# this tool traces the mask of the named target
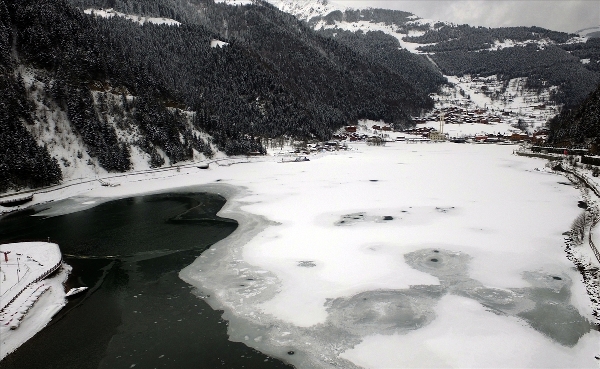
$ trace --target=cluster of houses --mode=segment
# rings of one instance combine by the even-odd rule
[[[432,113],[424,117],[413,117],[413,121],[417,124],[423,124],[427,122],[444,120],[445,124],[462,124],[471,123],[488,124],[505,123],[516,126],[520,123],[524,126],[531,127],[542,126],[551,117],[555,109],[547,106],[543,103],[540,103],[520,108],[519,112],[511,111],[495,111],[484,108],[469,109],[457,106],[450,106],[439,109],[435,109]]]
[[[486,134],[482,133],[469,136],[451,138],[447,133],[444,133],[432,127],[416,127],[404,130],[394,138],[390,138],[390,133],[393,131],[391,127],[382,125],[372,125],[370,134],[363,133],[358,131],[356,126],[346,126],[343,131],[333,136],[333,140],[340,141],[357,141],[370,142],[375,139],[382,140],[386,142],[399,141],[441,141],[464,142],[480,142],[489,143],[510,142],[514,143],[525,142],[535,144],[543,144],[547,139],[548,135],[548,131],[544,129],[535,132],[531,134],[523,133],[512,133],[508,135],[500,133],[498,134]]]
[[[336,138],[334,135],[333,140],[325,142],[320,142],[312,144],[309,143],[299,142],[294,143],[294,149],[289,153],[300,154],[308,154],[326,151],[332,151],[347,150],[349,149],[346,143],[340,141],[343,141],[343,139]]]
[[[358,133],[358,126],[345,126],[344,131],[333,135],[333,140],[344,141],[349,141],[353,142],[360,141],[367,141],[371,138],[380,137],[376,133],[371,135],[364,133]],[[379,130],[388,132],[392,131],[391,127],[387,126],[382,127],[378,125],[373,125],[372,127],[375,131]]]
[[[464,108],[454,106],[435,110],[429,115],[425,117],[415,118],[413,119],[416,124],[425,123],[429,121],[439,121],[443,118],[444,122],[450,124],[473,123],[489,124],[492,123],[500,123],[503,116],[509,116],[510,112],[503,112],[493,113],[486,109],[477,109],[471,110]]]
[[[526,114],[521,114],[511,111],[499,111],[495,112],[480,108],[474,109],[468,109],[456,106],[447,107],[440,109],[436,109],[427,116],[423,117],[413,118],[416,124],[441,120],[443,118],[445,123],[454,124],[473,123],[490,124],[503,122],[513,124],[517,121],[516,117],[528,123],[542,119],[542,123],[547,118],[538,112],[546,109],[546,104],[538,104],[526,108]]]
[[[465,75],[459,79],[460,88],[441,95],[437,97],[438,105],[467,108],[472,110],[461,114],[467,119],[468,112],[497,108],[495,113],[493,112],[488,116],[500,118],[503,123],[516,124],[520,121],[530,127],[543,126],[547,120],[553,117],[560,111],[559,106],[552,102],[550,94],[552,88],[545,90],[527,88],[527,78],[516,78],[509,81],[499,81],[496,76],[482,78]],[[484,104],[484,109],[476,106],[471,98],[471,94],[475,95],[482,94],[489,99],[490,105]],[[482,117],[487,114],[481,112]],[[464,123],[460,119],[457,123]]]
[[[402,131],[405,133],[414,136],[419,136],[430,139],[432,141],[442,141],[449,140],[455,142],[483,142],[487,143],[508,142],[521,143],[525,142],[535,144],[541,144],[545,143],[548,137],[548,131],[544,129],[537,131],[532,134],[522,133],[513,133],[509,135],[505,135],[501,133],[497,134],[486,134],[482,133],[474,135],[468,136],[451,138],[446,134],[440,132],[434,128],[430,127],[419,127]]]

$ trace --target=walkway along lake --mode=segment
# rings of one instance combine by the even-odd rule
[[[181,191],[121,199],[103,203],[89,209],[58,216],[42,216],[57,209],[72,207],[85,200],[75,198],[36,207],[0,218],[0,243],[50,239],[60,245],[66,263],[74,267],[67,287],[89,286],[87,292],[74,297],[46,328],[1,362],[2,369],[34,368],[182,368],[290,368],[285,364],[241,344],[228,341],[227,322],[221,319],[221,312],[212,310],[204,301],[193,294],[193,288],[178,277],[179,272],[213,244],[229,235],[238,226],[235,221],[215,216],[225,203],[225,198],[215,194],[199,193],[189,188]]]

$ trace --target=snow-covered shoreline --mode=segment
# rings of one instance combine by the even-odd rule
[[[67,278],[71,268],[62,262],[62,256],[58,245],[44,242],[24,242],[0,245],[0,250],[3,254],[0,263],[0,343],[0,361],[45,327],[56,313],[66,304],[65,293],[63,284]]]
[[[256,162],[227,166],[211,166],[208,171],[189,166],[178,171],[122,177],[117,188],[92,184],[36,196],[35,203],[70,197],[70,205],[60,212],[78,211],[112,199],[190,186],[223,195],[228,201],[218,216],[236,219],[240,227],[229,237],[214,245],[179,275],[216,309],[223,309],[231,340],[238,341],[301,367],[324,367],[335,364],[345,367],[438,366],[587,367],[593,364],[599,332],[581,327],[570,339],[534,326],[537,318],[532,303],[560,308],[582,321],[592,321],[590,302],[580,278],[563,251],[563,234],[577,215],[578,190],[560,183],[562,178],[536,168],[544,167],[545,161],[511,155],[512,147],[492,145],[420,144],[391,143],[384,148],[355,144],[355,150],[327,155],[304,163],[281,163],[273,156]],[[412,328],[383,326],[381,320],[399,314],[411,321],[413,314],[427,313],[428,318]],[[555,288],[559,285],[567,288],[558,302],[532,300],[532,288]],[[413,260],[411,256],[438,249],[441,272]],[[422,301],[400,314],[382,294],[402,305],[406,295]],[[356,319],[375,319],[366,329],[360,329]],[[358,307],[358,295],[378,304]],[[476,343],[477,356],[467,349]],[[448,261],[459,255],[459,264]],[[534,310],[534,315],[517,315]],[[491,299],[487,306],[481,299]]]

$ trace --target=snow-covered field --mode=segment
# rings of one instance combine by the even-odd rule
[[[497,145],[421,144],[389,143],[385,148],[356,144],[354,150],[312,157],[309,162],[283,163],[274,157],[228,166],[211,165],[207,171],[191,167],[177,171],[117,178],[120,187],[103,187],[90,183],[69,187],[61,192],[36,195],[34,202],[73,196],[72,207],[63,211],[76,211],[113,198],[189,185],[204,185],[204,189],[222,194],[229,200],[219,215],[236,219],[241,224],[231,236],[215,245],[180,273],[182,278],[198,288],[198,294],[215,308],[224,310],[231,339],[290,362],[300,368],[355,367],[375,368],[422,367],[596,367],[600,334],[593,329],[590,303],[580,276],[564,253],[563,235],[581,210],[577,207],[580,191],[564,183],[566,179],[542,170],[546,161],[511,155],[514,147]]]
[[[97,9],[89,8],[84,10],[84,13],[104,18],[112,18],[113,16],[117,16],[122,17],[131,21],[136,22],[142,25],[147,22],[160,25],[179,26],[181,23],[175,20],[167,18],[151,17],[146,17],[134,15],[126,14],[113,10],[112,8],[108,9]]]

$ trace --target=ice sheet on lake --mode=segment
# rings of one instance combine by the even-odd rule
[[[576,189],[558,184],[563,178],[533,170],[544,162],[509,155],[511,148],[463,146],[449,144],[413,146],[398,144],[383,148],[362,147],[363,152],[332,156],[309,162],[301,171],[269,163],[255,163],[253,172],[229,173],[228,201],[220,216],[235,219],[241,224],[231,237],[215,245],[181,274],[216,309],[224,309],[231,338],[303,368],[352,367],[430,367],[459,366],[483,367],[520,366],[538,367],[566,365],[583,367],[594,365],[598,332],[592,328],[589,308],[581,297],[581,279],[562,251],[562,234],[578,214]],[[467,352],[470,344],[478,353]]]
[[[197,293],[217,309],[224,310],[230,338],[292,363],[299,368],[356,367],[377,368],[410,367],[588,367],[596,365],[598,331],[590,330],[591,308],[579,274],[565,255],[562,234],[580,212],[578,189],[560,184],[566,179],[537,169],[544,161],[511,155],[513,147],[490,145],[420,144],[390,143],[385,147],[356,146],[361,150],[319,157],[299,167],[270,162],[216,167],[204,172],[193,169],[142,181],[136,177],[116,188],[100,187],[86,193],[73,207],[88,206],[84,203],[143,193],[172,191],[174,187],[201,185],[198,189],[222,194],[229,200],[218,216],[236,219],[241,224],[231,236],[210,248],[192,265],[181,272],[181,278],[197,287]]]

